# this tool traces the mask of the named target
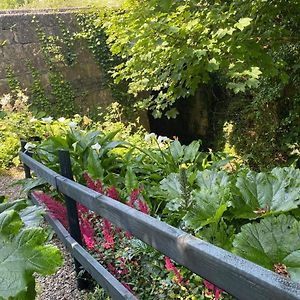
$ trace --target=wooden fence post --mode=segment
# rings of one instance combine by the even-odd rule
[[[25,178],[31,178],[31,173],[30,169],[27,165],[23,163],[23,166],[25,174]],[[22,139],[20,140],[21,144],[21,151],[24,152],[26,151],[25,146],[27,143],[27,141]],[[32,156],[32,153],[26,153],[30,156]]]
[[[67,215],[70,233],[71,237],[75,239],[78,244],[82,245],[82,241],[77,208],[76,201],[68,196],[64,195],[67,211]],[[61,172],[61,175],[69,179],[73,180],[73,176],[70,157],[70,154],[68,150],[59,150],[58,153]],[[77,286],[79,290],[88,289],[90,288],[90,278],[87,273],[82,267],[80,263],[75,259],[74,260],[75,269],[77,277]]]

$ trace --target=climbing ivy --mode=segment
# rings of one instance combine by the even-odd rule
[[[51,112],[52,110],[51,103],[49,99],[46,95],[46,91],[43,87],[41,80],[41,75],[37,68],[34,67],[30,61],[27,64],[28,68],[30,69],[33,80],[33,82],[30,87],[31,103],[31,109],[35,114],[40,113],[47,112]]]
[[[17,94],[21,89],[21,84],[19,80],[18,80],[16,75],[11,65],[6,68],[6,76],[8,84],[8,85],[13,96],[16,96]]]
[[[116,83],[112,75],[112,70],[124,60],[120,57],[116,56],[112,54],[109,46],[107,41],[108,37],[103,28],[101,23],[98,20],[100,12],[96,10],[88,13],[81,13],[77,14],[77,21],[81,29],[77,36],[79,38],[81,38],[87,42],[89,48],[93,54],[96,61],[100,67],[103,73],[102,84],[111,91],[113,99],[123,105],[125,109],[125,114],[132,114],[132,105],[134,100],[132,96],[127,92],[128,86],[126,82]]]
[[[75,102],[76,96],[70,82],[66,80],[61,72],[60,67],[66,66],[68,67],[73,65],[76,57],[75,51],[74,38],[66,27],[64,22],[58,17],[56,18],[62,33],[62,37],[51,35],[47,35],[41,26],[38,20],[34,16],[33,21],[40,43],[46,64],[49,70],[48,75],[50,86],[50,92],[52,96],[52,99],[45,97],[38,106],[41,110],[45,110],[49,114],[56,116],[64,115],[65,116],[71,116],[79,110]],[[31,68],[32,75],[34,79],[34,83],[32,89],[35,96],[38,96],[37,100],[44,95],[41,83],[38,78],[38,71]]]

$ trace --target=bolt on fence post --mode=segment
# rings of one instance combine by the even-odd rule
[[[82,241],[79,223],[76,201],[68,196],[64,195],[67,212],[68,223],[69,225],[70,234],[76,241],[78,243],[82,246]],[[58,153],[61,172],[61,175],[69,179],[73,180],[73,176],[70,157],[70,154],[68,150],[59,150]],[[81,266],[81,265],[75,258],[74,261],[75,269],[77,277],[77,286],[79,290],[89,289],[90,285],[90,281],[89,280],[88,275]]]
[[[29,167],[24,163],[23,162],[23,166],[25,174],[25,178],[31,178],[31,172]],[[21,151],[24,152],[26,151],[25,146],[27,143],[27,141],[22,139],[20,140],[21,144]],[[28,153],[30,152],[26,153],[30,156],[32,156],[32,153]]]

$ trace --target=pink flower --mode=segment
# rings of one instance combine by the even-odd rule
[[[165,256],[165,266],[168,271],[172,271],[174,267],[174,266],[169,257]]]
[[[83,205],[79,203],[77,203],[77,209],[80,217],[83,213],[84,214],[88,215],[89,213],[89,209]]]
[[[114,248],[114,238],[112,232],[111,224],[107,219],[103,219],[103,230],[104,240],[105,240],[103,244],[101,245],[106,249]]]
[[[127,203],[127,205],[133,208],[134,208],[134,205],[137,200],[138,199],[140,194],[142,190],[141,186],[139,189],[135,189],[131,192],[130,196],[130,200]]]
[[[214,298],[215,300],[219,300],[221,295],[223,291],[224,290],[219,289],[218,287],[206,280],[203,280],[203,283],[205,287],[207,290],[207,292],[206,292],[208,296],[210,296],[212,292],[214,294]]]
[[[180,272],[174,265],[171,261],[169,257],[165,256],[165,266],[168,271],[170,271],[174,272],[175,278],[177,283],[179,284],[183,284],[184,281],[182,275],[181,276]]]
[[[102,183],[100,179],[97,179],[95,183],[95,191],[97,191],[99,193],[103,194],[103,190]]]
[[[116,187],[113,186],[107,190],[106,193],[107,196],[115,200],[116,200],[120,201],[118,191],[117,191]]]
[[[97,190],[97,187],[95,183],[88,173],[86,171],[85,173],[84,171],[83,176],[87,184],[87,187],[95,191]]]
[[[68,229],[67,212],[66,207],[60,202],[56,200],[50,196],[42,192],[33,192],[33,194],[39,201],[45,205],[48,211],[51,216],[59,221],[64,227]]]
[[[146,214],[149,214],[149,208],[147,204],[140,199],[137,199],[138,204],[139,208],[140,211]]]
[[[94,237],[95,233],[93,227],[90,222],[87,218],[83,219],[84,218],[80,218],[80,228],[84,241],[86,245],[89,250],[93,250],[95,246],[95,239]]]

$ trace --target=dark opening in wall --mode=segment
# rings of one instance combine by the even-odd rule
[[[174,107],[176,107],[179,113],[176,119],[168,119],[166,116],[159,119],[155,119],[150,112],[148,114],[151,132],[171,138],[176,136],[182,144],[188,144],[195,140],[202,140],[203,151],[209,148],[214,148],[216,137],[222,136],[222,122],[217,121],[216,115],[218,118],[220,114],[216,111],[224,110],[226,105],[224,105],[224,95],[221,88],[219,86],[203,85],[195,94],[195,95],[185,99],[180,99],[175,103]]]

